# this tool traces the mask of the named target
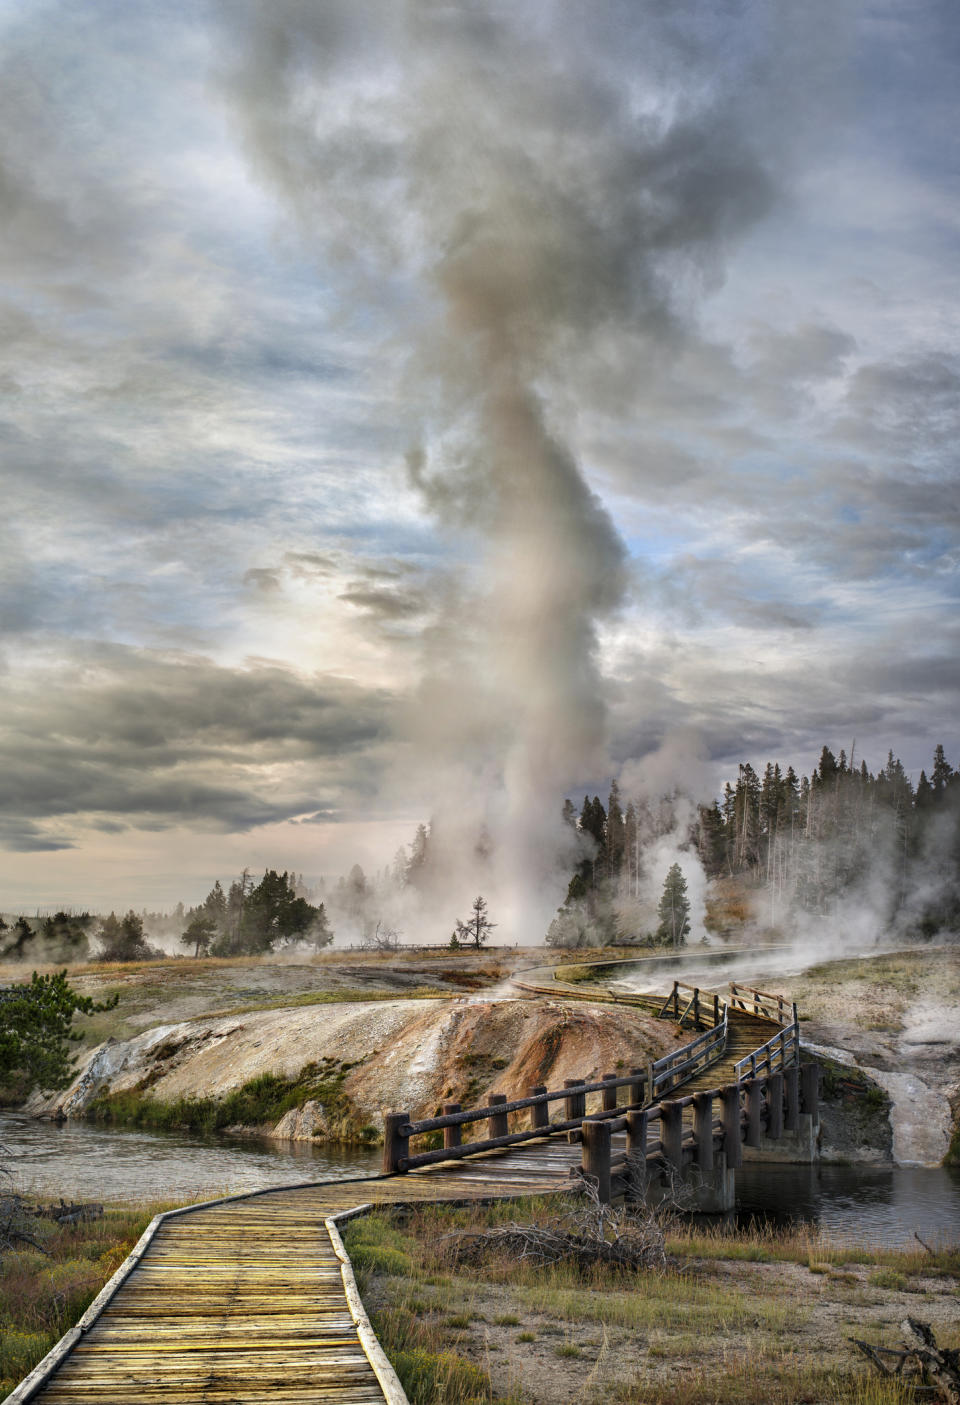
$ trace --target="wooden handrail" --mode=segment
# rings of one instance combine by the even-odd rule
[[[680,1021],[692,1014],[699,1027],[712,1015],[712,1022],[693,1039],[650,1064],[619,1077],[611,1073],[598,1080],[567,1080],[563,1089],[534,1088],[527,1097],[508,1100],[503,1094],[490,1095],[487,1105],[464,1110],[452,1103],[442,1115],[416,1120],[401,1112],[385,1116],[384,1173],[391,1173],[510,1146],[565,1130],[576,1139],[587,1136],[583,1128],[603,1123],[606,1129],[601,1138],[629,1127],[629,1117],[642,1111],[645,1126],[661,1118],[663,1105],[670,1105],[672,1118],[694,1104],[702,1143],[705,1137],[703,1099],[732,1097],[727,1087],[678,1099],[668,1097],[676,1085],[720,1059],[727,1046],[730,1007],[745,1009],[748,999],[755,1013],[780,1025],[775,1036],[735,1065],[733,1089],[760,1086],[761,1090],[748,1096],[750,1138],[759,1136],[757,1119],[767,1081],[784,1080],[785,1071],[799,1067],[800,1045],[796,1007],[783,998],[731,983],[729,1001],[711,993],[703,997],[699,988],[675,980],[670,994],[660,1006],[660,1015]],[[410,1155],[411,1137],[443,1130],[445,1147]],[[786,1125],[793,1130],[802,1094],[788,1082]],[[488,1137],[462,1142],[459,1129],[478,1120],[488,1122]],[[531,1127],[509,1132],[508,1114],[531,1110]],[[556,1124],[549,1121],[549,1103],[564,1100],[566,1116]],[[586,1095],[602,1094],[602,1109],[587,1114]],[[624,1087],[631,1089],[627,1105],[617,1107],[617,1091]],[[773,1115],[773,1127],[784,1118],[782,1092],[780,1112]],[[691,992],[681,1015],[680,990]],[[675,1152],[676,1128],[670,1131],[671,1146]],[[776,1001],[776,1015],[771,1014],[767,1002]],[[812,1095],[806,1086],[806,1101]]]
[[[436,1117],[414,1120],[404,1113],[386,1114],[383,1171],[388,1174],[482,1151],[505,1147],[563,1130],[577,1130],[586,1119],[585,1096],[593,1092],[604,1095],[604,1112],[612,1118],[618,1111],[607,1103],[620,1087],[630,1087],[631,1093],[627,1108],[638,1108],[672,1089],[676,1081],[696,1068],[706,1068],[722,1056],[727,1042],[727,1004],[713,994],[701,1003],[720,1021],[680,1048],[648,1065],[646,1070],[636,1069],[619,1078],[611,1074],[589,1083],[571,1079],[563,1090],[535,1089],[526,1097],[508,1101],[501,1095],[492,1095],[486,1106],[467,1109],[455,1108]],[[445,1148],[410,1155],[409,1142],[411,1137],[444,1130]],[[463,1143],[458,1132],[463,1125],[487,1120],[488,1137]],[[520,1131],[508,1132],[507,1115],[530,1109],[532,1126]],[[547,1114],[548,1104],[564,1099],[567,1115],[561,1123],[550,1123]],[[700,993],[697,987],[684,987],[692,991],[695,1003],[700,1006]],[[598,1120],[598,1114],[589,1114],[589,1120]],[[675,983],[672,997],[676,996],[679,983]]]
[[[755,1077],[765,1068],[770,1072],[788,1067],[791,1063],[799,1063],[800,1051],[799,1022],[795,1023],[782,1029],[768,1041],[738,1062],[733,1069],[738,1083],[749,1073],[751,1077]]]
[[[596,1184],[601,1201],[608,1204],[613,1194],[613,1177],[619,1174],[641,1191],[650,1170],[671,1169],[680,1173],[689,1162],[705,1173],[713,1169],[717,1153],[724,1153],[730,1168],[742,1165],[742,1145],[762,1146],[763,1137],[777,1141],[785,1131],[796,1131],[799,1110],[817,1116],[819,1068],[814,1062],[793,1070],[793,1088],[782,1071],[678,1099],[672,1099],[606,1123],[602,1130],[588,1121],[584,1125],[581,1173]],[[627,1131],[627,1152],[614,1155],[610,1140],[613,1131]],[[682,1110],[694,1106],[693,1129],[683,1127]],[[652,1147],[647,1139],[650,1126],[656,1120],[660,1125],[659,1135]],[[720,1099],[721,1117],[713,1117],[713,1102]]]

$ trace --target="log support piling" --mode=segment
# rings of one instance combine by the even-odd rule
[[[409,1135],[400,1135],[410,1122],[410,1115],[406,1112],[386,1113],[384,1120],[384,1143],[383,1170],[384,1174],[393,1174],[406,1169],[405,1162],[409,1154]]]

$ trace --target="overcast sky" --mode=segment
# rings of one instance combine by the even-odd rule
[[[706,794],[746,759],[811,769],[824,742],[879,767],[891,747],[916,778],[939,741],[959,764],[957,542],[960,11],[953,0],[555,0],[444,4],[430,0],[0,1],[0,371],[3,507],[0,517],[0,908],[169,906],[249,868],[292,867],[312,877],[387,862],[421,819],[461,806],[515,838],[537,804],[556,813],[564,797],[671,763]]]

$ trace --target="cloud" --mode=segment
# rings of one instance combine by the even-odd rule
[[[747,752],[799,758],[831,729],[918,757],[955,728],[958,347],[942,299],[956,262],[956,200],[942,136],[954,109],[955,11],[941,0],[920,0],[905,20],[894,5],[678,3],[502,6],[235,0],[196,10],[50,2],[1,15],[0,159],[6,220],[0,245],[0,439],[4,460],[0,646],[8,843],[49,849],[83,843],[104,863],[149,826],[172,854],[180,833],[269,834],[348,832],[351,817],[469,812],[498,826],[520,869],[538,866],[556,836],[530,822],[570,785],[602,786],[614,768],[657,747],[675,722],[701,729],[711,765]]]
[[[282,668],[262,665],[231,671],[202,658],[169,657],[113,648],[85,658],[76,672],[66,664],[35,671],[12,688],[0,738],[0,761],[6,777],[1,807],[12,834],[43,839],[51,832],[36,825],[50,820],[64,835],[93,815],[136,826],[184,825],[234,831],[248,829],[325,808],[336,797],[337,809],[349,810],[373,794],[392,700],[384,691],[369,693],[341,678],[299,677]]]

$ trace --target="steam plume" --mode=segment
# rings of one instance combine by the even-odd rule
[[[757,133],[773,130],[771,95],[789,109],[783,61],[790,7],[770,5],[762,56],[747,46],[738,66],[717,43],[723,23],[706,3],[650,7],[616,3],[456,6],[383,0],[315,5],[289,0],[239,6],[229,0],[229,37],[240,41],[223,79],[255,167],[294,215],[323,272],[353,270],[356,306],[375,300],[410,347],[397,395],[412,413],[409,476],[448,538],[456,538],[479,568],[449,599],[437,633],[426,640],[423,679],[408,731],[430,780],[427,798],[442,831],[459,836],[485,822],[493,837],[493,887],[508,908],[503,937],[538,940],[558,899],[559,800],[566,789],[607,770],[605,685],[599,655],[600,632],[622,605],[628,585],[626,548],[576,458],[576,402],[611,413],[642,402],[642,366],[682,342],[697,290],[719,276],[725,247],[769,209],[774,187]],[[462,869],[452,880],[463,902],[474,882]],[[755,82],[763,63],[774,66],[768,83]]]

